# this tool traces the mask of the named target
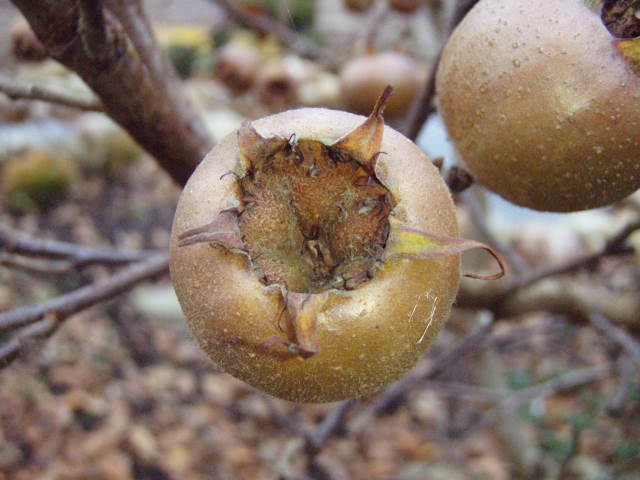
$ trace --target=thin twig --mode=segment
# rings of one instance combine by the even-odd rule
[[[138,251],[126,251],[114,249],[102,249],[84,246],[76,244],[54,240],[41,240],[12,229],[0,223],[0,249],[7,252],[32,257],[41,257],[57,259],[62,259],[71,268],[78,268],[90,265],[101,264],[118,265],[138,261],[159,253],[159,251],[152,250]],[[64,270],[64,263],[49,265]]]
[[[121,270],[104,280],[80,288],[71,292],[35,305],[28,306],[0,314],[0,332],[5,333],[35,323],[49,314],[55,314],[63,319],[97,303],[114,297],[126,291],[134,285],[144,280],[150,279],[166,273],[168,269],[168,255],[163,253],[154,255],[149,258],[135,263]]]
[[[438,53],[431,66],[427,80],[418,100],[412,108],[409,114],[404,131],[405,136],[415,142],[423,126],[432,112],[434,111],[433,102],[435,96],[436,84],[436,74],[442,53],[441,49]]]
[[[436,76],[444,45],[443,44],[432,65],[424,87],[417,101],[408,116],[404,130],[405,135],[412,140],[415,141],[422,127],[427,120],[429,116],[434,110],[433,102],[436,91]],[[454,13],[451,24],[449,28],[449,34],[453,31],[458,24],[475,4],[478,0],[464,0],[460,1]]]
[[[285,25],[273,20],[267,16],[254,14],[249,11],[242,8],[238,2],[233,2],[229,0],[210,0],[226,12],[229,16],[239,23],[261,32],[267,32],[278,38],[283,44],[303,57],[316,61],[324,65],[332,71],[337,71],[339,67],[340,62],[327,52],[321,50],[309,42],[305,37],[298,34]]]
[[[3,76],[0,76],[0,91],[13,100],[20,99],[27,99],[44,101],[86,111],[102,111],[103,107],[99,100],[92,98],[83,98],[84,94],[74,94],[57,91],[49,87],[19,83],[11,80]]]
[[[640,219],[627,225],[619,232],[606,242],[602,248],[595,252],[581,256],[565,264],[548,267],[521,275],[501,296],[503,298],[510,296],[517,290],[527,287],[539,281],[549,277],[571,273],[581,269],[588,267],[603,257],[613,255],[621,255],[633,253],[632,247],[625,246],[625,243],[631,234],[640,228]]]
[[[24,350],[30,347],[35,343],[43,340],[49,337],[57,330],[63,319],[55,315],[48,315],[41,321],[27,327],[23,329],[15,335],[5,344],[0,346],[0,370],[6,367],[22,354]]]
[[[601,379],[610,373],[614,367],[613,363],[605,364],[573,370],[547,381],[520,391],[512,395],[505,398],[485,413],[481,418],[459,433],[458,437],[467,436],[492,424],[501,415],[503,410],[507,409],[511,411],[516,409],[520,406],[534,399],[548,396],[564,390],[570,390],[593,382]]]
[[[607,335],[611,339],[622,347],[630,356],[630,357],[640,369],[640,344],[628,333],[624,330],[614,325],[600,313],[596,312],[592,312],[587,316],[592,325]]]
[[[0,265],[7,268],[32,274],[57,275],[68,273],[74,268],[74,264],[63,260],[47,260],[28,258],[10,254],[0,251]]]
[[[385,390],[374,405],[371,414],[374,415],[379,415],[388,410],[390,406],[394,405],[407,391],[415,385],[427,379],[433,378],[448,366],[457,361],[464,352],[472,348],[477,347],[485,341],[491,330],[493,325],[492,320],[486,321],[451,348],[441,354],[423,371],[419,371],[406,376]]]
[[[341,426],[346,415],[351,408],[356,403],[352,399],[341,403],[337,406],[327,415],[316,429],[306,437],[306,450],[312,454],[319,452],[332,435],[336,433]]]

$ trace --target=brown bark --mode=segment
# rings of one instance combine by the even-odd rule
[[[156,77],[143,61],[149,54],[140,53],[121,24],[111,12],[102,8],[102,2],[94,0],[11,0],[29,22],[32,28],[51,56],[75,72],[88,84],[101,100],[106,113],[124,128],[144,148],[152,155],[177,183],[184,184],[197,164],[213,144],[195,111],[175,85],[171,77],[164,79]]]

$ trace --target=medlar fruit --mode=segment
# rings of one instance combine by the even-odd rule
[[[272,395],[296,402],[331,402],[375,392],[410,369],[440,330],[454,300],[460,277],[459,252],[481,245],[458,238],[454,205],[438,171],[412,142],[383,124],[381,111],[391,90],[387,88],[368,119],[344,112],[315,108],[286,111],[246,124],[222,141],[205,158],[186,185],[177,208],[171,238],[171,277],[189,325],[204,350],[221,369]]]
[[[398,117],[406,113],[412,104],[424,82],[424,72],[416,61],[406,54],[393,51],[387,51],[356,57],[348,61],[340,71],[340,76],[344,100],[349,110],[361,114],[369,114],[376,102],[378,93],[387,85],[392,85],[394,89],[394,95],[390,100],[385,110],[385,114],[390,118]]]
[[[640,187],[640,45],[639,39],[617,40],[608,32],[598,14],[600,1],[575,0],[480,0],[459,25],[445,47],[437,76],[437,90],[439,109],[451,137],[468,169],[481,184],[515,204],[543,211],[571,212],[603,206],[624,198]]]

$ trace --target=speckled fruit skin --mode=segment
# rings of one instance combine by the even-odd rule
[[[604,206],[623,198],[640,188],[640,77],[620,53],[615,39],[607,32],[598,15],[579,0],[481,0],[465,18],[452,35],[444,51],[437,75],[437,91],[440,111],[450,135],[469,170],[480,183],[515,204],[543,211],[569,212]]]
[[[237,183],[233,175],[223,175],[238,167],[239,157],[237,136],[234,132],[214,148],[201,163],[186,185],[177,208],[171,237],[171,277],[191,331],[210,358],[226,372],[274,396],[297,402],[331,402],[375,392],[407,372],[424,352],[443,325],[456,294],[460,278],[459,254],[425,260],[391,258],[371,280],[352,291],[332,291],[318,320],[319,352],[306,360],[277,346],[265,346],[264,341],[270,337],[283,335],[276,324],[283,307],[280,290],[264,285],[250,268],[246,257],[206,243],[177,247],[177,236],[182,232],[209,222],[221,210],[237,205]],[[441,235],[457,236],[455,209],[446,186],[435,167],[415,145],[395,130],[385,126],[381,155],[376,165],[376,174],[398,202],[394,216],[410,226]],[[363,122],[364,117],[325,109],[299,109],[277,114],[252,122],[262,136],[276,136],[336,140]]]

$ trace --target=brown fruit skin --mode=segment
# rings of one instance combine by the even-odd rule
[[[390,119],[406,114],[419,92],[424,80],[424,73],[416,61],[404,54],[399,52],[387,51],[354,58],[345,64],[340,73],[344,101],[350,111],[361,114],[368,114],[376,103],[379,93],[388,85],[394,86],[394,93],[385,109],[385,117]]]
[[[515,204],[543,211],[570,212],[603,206],[624,198],[640,187],[640,78],[623,57],[597,15],[578,0],[481,0],[456,29],[445,48],[437,75],[437,91],[441,113],[448,131],[468,169],[481,184]]]
[[[283,308],[279,289],[266,287],[249,268],[246,256],[204,243],[177,247],[177,236],[186,230],[208,223],[218,211],[237,205],[237,189],[234,175],[223,175],[238,167],[239,152],[234,132],[210,152],[187,183],[178,205],[171,237],[171,276],[190,328],[203,349],[220,368],[257,388],[284,399],[299,402],[331,402],[375,392],[407,372],[425,351],[445,321],[456,294],[460,277],[459,254],[426,260],[389,259],[371,281],[352,291],[332,291],[318,320],[319,353],[307,359],[288,353],[282,346],[265,346],[264,341],[272,336],[287,337],[276,325]],[[417,147],[395,130],[386,126],[381,149],[389,154],[380,156],[376,168],[377,175],[398,201],[396,217],[410,225],[429,232],[457,236],[455,209],[447,189],[436,169]],[[299,138],[337,139],[361,123],[364,118],[348,113],[322,109],[298,109],[277,114],[252,122],[261,135],[289,137],[294,133]]]

